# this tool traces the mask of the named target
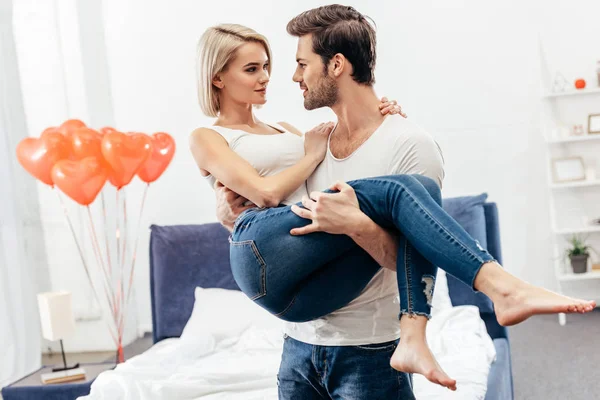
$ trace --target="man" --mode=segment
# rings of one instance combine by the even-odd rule
[[[293,230],[291,234],[309,234],[316,231],[348,235],[373,258],[372,262],[383,266],[359,296],[343,308],[324,317],[310,322],[285,324],[285,342],[278,379],[280,399],[414,399],[410,375],[392,368],[389,362],[397,347],[404,318],[398,323],[398,293],[395,269],[399,243],[404,239],[382,229],[356,207],[355,195],[343,181],[392,174],[419,174],[432,178],[441,186],[444,175],[442,154],[436,143],[427,133],[403,118],[382,116],[378,108],[379,100],[373,89],[375,61],[375,31],[364,16],[351,7],[331,5],[307,11],[292,19],[287,26],[288,33],[298,37],[297,68],[293,78],[303,91],[305,109],[329,107],[337,114],[338,122],[330,138],[329,151],[325,159],[307,182],[310,197],[303,200],[304,209],[293,205],[293,211],[300,216],[312,220],[311,224]],[[236,217],[244,208],[244,199],[222,187],[217,190],[217,214],[221,223],[231,229]],[[319,192],[333,187],[340,192],[325,195]],[[426,318],[419,316],[419,323],[426,324]],[[407,338],[403,330],[403,341]]]

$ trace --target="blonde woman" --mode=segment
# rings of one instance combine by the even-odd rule
[[[317,232],[300,236],[290,234],[290,230],[307,225],[307,221],[296,214],[308,198],[305,182],[326,155],[329,136],[335,126],[331,123],[321,124],[304,135],[287,122],[264,123],[255,116],[253,107],[266,104],[272,57],[267,39],[251,29],[240,25],[225,24],[209,28],[202,36],[198,49],[200,106],[206,116],[217,118],[213,126],[196,129],[190,136],[190,147],[201,173],[212,183],[218,181],[240,195],[239,202],[247,200],[252,203],[236,220],[230,239],[231,268],[238,286],[251,299],[282,320],[300,322],[316,319],[342,307],[357,297],[380,267],[348,236]],[[435,276],[436,264],[477,290],[484,291],[495,303],[500,324],[513,325],[536,313],[588,312],[596,303],[567,298],[527,284],[509,274],[441,208],[441,193],[438,184],[430,178],[418,175],[391,175],[334,184],[326,193],[341,192],[356,197],[356,207],[381,226],[399,231],[422,257],[409,266],[412,280],[421,283],[423,276]],[[404,325],[417,332],[415,341],[397,348],[390,361],[396,370],[423,374],[431,381],[456,391],[456,381],[447,376],[436,362],[425,340],[425,325],[416,323],[417,318],[409,318]],[[429,318],[430,304],[424,297],[421,288],[404,281],[406,265],[402,259],[396,266],[402,300],[398,315]],[[335,101],[336,87],[325,68],[320,83],[304,88],[305,105],[308,109]],[[398,112],[393,101],[381,104],[382,114]],[[397,116],[382,116],[381,127]],[[490,282],[490,276],[502,278]]]

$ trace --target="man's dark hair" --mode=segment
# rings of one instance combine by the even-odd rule
[[[320,7],[303,12],[291,20],[287,25],[287,33],[297,37],[312,34],[313,51],[320,56],[326,68],[329,62],[335,54],[340,53],[344,55],[353,66],[352,77],[356,82],[370,86],[375,83],[374,71],[376,62],[376,36],[374,26],[369,23],[366,17],[352,7],[335,4]]]

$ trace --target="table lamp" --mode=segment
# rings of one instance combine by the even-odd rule
[[[63,339],[73,333],[75,329],[75,322],[72,311],[71,292],[61,291],[59,292],[51,292],[39,293],[37,296],[40,316],[41,320],[42,336],[46,339],[52,341],[60,340],[61,351],[64,366],[61,368],[53,368],[53,372],[70,370],[79,367],[79,363],[69,368],[67,364],[63,344]]]

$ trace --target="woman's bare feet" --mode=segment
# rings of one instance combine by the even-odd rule
[[[437,362],[428,346],[424,337],[408,338],[403,335],[391,359],[390,364],[396,370],[408,373],[417,373],[422,375],[430,381],[454,391],[456,390],[456,380],[452,379],[445,373]]]
[[[495,311],[500,325],[509,326],[517,324],[536,314],[571,313],[586,313],[592,311],[596,305],[596,301],[589,301],[567,297],[539,287],[526,283],[522,283],[518,288],[494,301]]]
[[[571,298],[530,284],[517,278],[506,271],[499,264],[491,262],[483,265],[475,279],[475,288],[489,296],[493,302],[498,322],[505,327],[517,324],[536,314],[571,313],[584,313],[592,311],[597,302]]]

